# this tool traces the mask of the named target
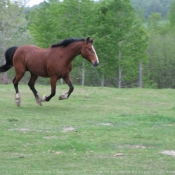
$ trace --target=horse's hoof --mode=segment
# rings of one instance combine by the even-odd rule
[[[68,98],[68,94],[66,93],[62,95],[60,95],[59,100],[63,100]]]
[[[42,103],[37,103],[41,106],[42,106]]]
[[[41,106],[42,106],[42,100],[38,94],[37,94],[36,98],[36,102]]]
[[[62,95],[61,97],[60,95],[59,100],[63,100]]]
[[[40,99],[36,99],[36,101],[38,104],[38,105],[42,106],[42,100]]]
[[[16,97],[15,102],[16,100],[16,105],[19,106],[20,106],[21,102],[20,98],[17,99]]]

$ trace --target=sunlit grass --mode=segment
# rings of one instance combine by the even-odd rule
[[[164,155],[160,152],[167,150],[175,150],[175,141],[174,137],[175,121],[175,99],[174,90],[170,89],[159,90],[143,89],[122,89],[94,87],[77,87],[68,100],[59,101],[58,96],[69,89],[67,86],[58,86],[56,96],[49,102],[45,102],[42,107],[36,104],[33,94],[26,85],[19,85],[22,100],[21,107],[16,106],[14,100],[14,90],[12,85],[0,85],[0,136],[1,140],[0,145],[0,174],[16,174],[20,175],[25,174],[64,174],[68,175],[73,174],[86,174],[90,175],[103,174],[142,174],[146,173],[151,175],[158,174],[174,174],[174,161],[175,157],[171,155]],[[41,86],[37,85],[36,88],[41,95],[50,93],[50,86]]]

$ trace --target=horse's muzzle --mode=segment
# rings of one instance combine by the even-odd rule
[[[94,67],[98,66],[99,62],[95,61],[96,62],[92,62],[92,63]]]

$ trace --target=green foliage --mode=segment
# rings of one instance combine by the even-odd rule
[[[163,88],[170,87],[174,88],[175,86],[175,81],[174,76],[175,76],[174,72],[175,62],[174,58],[175,52],[174,47],[175,49],[175,43],[174,41],[175,33],[170,31],[171,32],[166,33],[163,35],[159,33],[152,33],[150,44],[148,51],[149,55],[149,63],[147,69],[148,70],[150,71],[150,79],[154,81],[154,82],[158,84],[158,88]]]
[[[92,1],[86,0],[81,1],[81,3],[77,0],[66,0],[63,2],[55,1],[51,1],[48,3],[46,2],[42,4],[40,8],[37,8],[33,10],[30,18],[31,19],[30,24],[30,30],[32,34],[36,40],[39,46],[44,47],[48,47],[49,45],[59,41],[66,38],[74,36],[80,38],[80,37],[93,36],[93,31],[92,33],[93,27],[93,9],[94,9]]]
[[[0,41],[1,45],[0,52],[2,56],[3,54],[3,52],[9,47],[15,43],[15,45],[25,44],[28,41],[29,37],[29,33],[27,29],[27,22],[24,15],[24,8],[20,6],[21,5],[17,2],[13,2],[6,0],[1,0],[0,3],[0,11],[2,12],[0,15]]]
[[[175,63],[174,59],[175,51],[174,53],[175,43],[174,39],[175,35],[173,23],[171,20],[167,21],[168,20],[162,19],[161,13],[152,13],[149,18],[148,23],[148,27],[150,35],[150,41],[148,50],[149,58],[148,63],[145,67],[145,72],[149,78],[148,77],[150,84],[150,88],[154,84],[159,88],[165,88],[169,87],[173,88],[175,87],[174,70]],[[168,15],[168,19],[173,16],[173,10],[172,12],[173,7],[173,3],[172,3],[169,14]]]
[[[172,4],[171,4],[168,16],[171,26],[175,26],[175,0],[173,0]]]
[[[156,30],[160,25],[162,18],[160,13],[153,13],[149,16],[148,23],[148,27],[151,29]]]
[[[29,43],[27,42],[32,43],[33,40],[28,30],[27,21],[24,14],[24,8],[21,4],[20,2],[16,1],[5,0],[1,0],[0,3],[0,65],[5,64],[4,53],[6,50],[8,48],[15,45],[18,46],[23,45]],[[0,75],[0,82],[2,79],[2,82],[7,83],[7,73],[6,73]],[[11,75],[11,71],[10,73],[8,71],[8,75],[9,74]]]
[[[138,70],[138,60],[146,58],[145,53],[147,46],[148,37],[146,37],[146,34],[143,28],[141,23],[136,19],[134,11],[129,1],[110,1],[111,3],[108,2],[105,11],[104,9],[104,5],[102,5],[102,11],[104,16],[100,15],[100,23],[102,20],[101,26],[99,25],[102,28],[104,28],[104,32],[102,34],[99,38],[104,38],[104,41],[104,42],[98,41],[102,44],[107,40],[110,43],[106,43],[106,48],[105,52],[109,54],[107,54],[110,59],[107,63],[108,70],[112,71],[108,75],[115,71],[117,79],[124,79],[125,83],[133,80],[136,78],[137,80]],[[122,77],[119,77],[119,72],[121,68]],[[139,51],[143,49],[143,52]],[[101,52],[102,51],[98,52],[101,53],[105,51]]]
[[[140,9],[142,9],[144,13],[144,17],[148,19],[152,12],[153,13],[160,13],[162,17],[165,17],[167,15],[169,8],[170,5],[173,0],[131,0],[131,1],[133,5],[136,9],[137,13],[139,13]]]
[[[55,34],[53,26],[54,16],[51,15],[51,11],[47,9],[50,7],[49,3],[44,2],[41,6],[40,8],[34,9],[35,10],[31,12],[30,19],[30,24],[29,28],[31,33],[35,39],[37,43],[36,44],[42,47],[48,47],[54,38],[54,34]]]

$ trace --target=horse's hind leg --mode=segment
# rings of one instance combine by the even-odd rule
[[[36,81],[38,77],[38,76],[33,74],[32,72],[31,75],[30,79],[28,83],[28,85],[32,91],[35,97],[36,101],[39,105],[42,105],[42,101],[39,95],[34,86]]]
[[[22,77],[23,77],[24,73],[20,73],[22,74],[16,74],[15,78],[13,80],[14,87],[16,92],[15,99],[17,106],[20,106],[21,102],[20,94],[19,93],[18,84]]]

